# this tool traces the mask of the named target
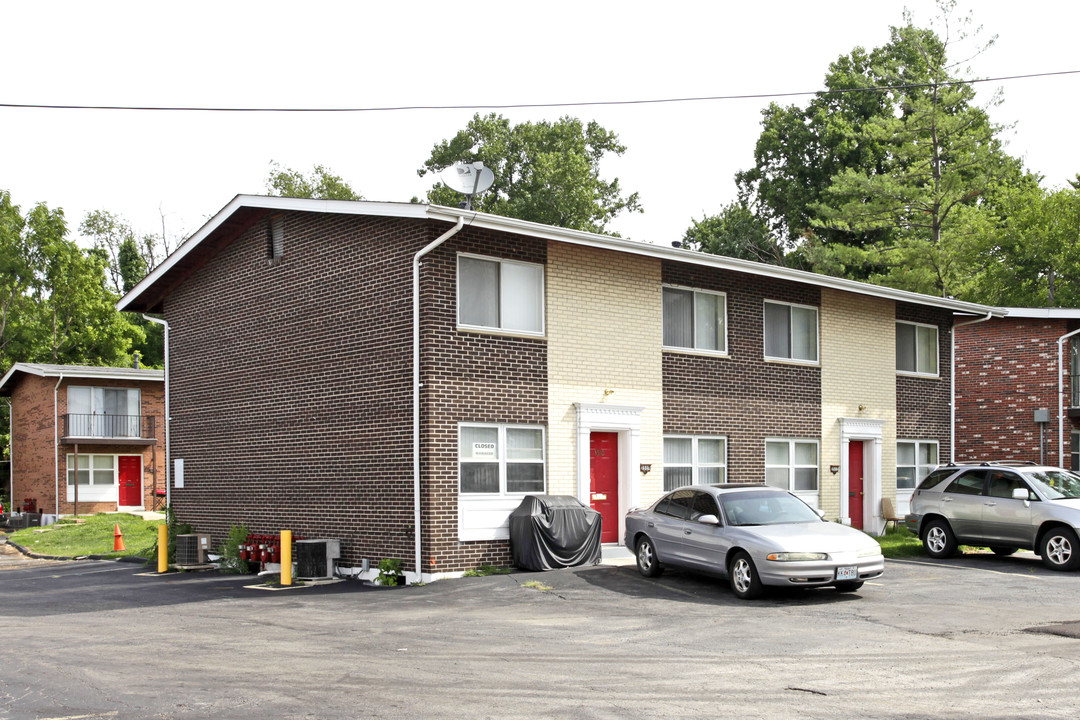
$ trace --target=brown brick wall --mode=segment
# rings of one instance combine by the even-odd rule
[[[424,409],[424,514],[431,519],[431,527],[425,527],[427,572],[453,572],[484,564],[507,565],[512,561],[508,541],[458,542],[458,495],[458,423],[469,422],[545,425],[547,420],[547,351],[545,339],[456,330],[456,260],[458,251],[543,264],[546,260],[546,241],[491,231],[466,229],[425,259],[423,320],[424,324],[422,368]]]
[[[1005,460],[1040,462],[1040,427],[1034,420],[1034,410],[1046,409],[1050,410],[1050,422],[1045,426],[1044,459],[1047,464],[1068,466],[1071,441],[1071,422],[1065,421],[1064,461],[1058,458],[1058,412],[1057,339],[1075,328],[1065,319],[1006,318],[959,327],[956,331],[957,345],[956,428],[957,458],[964,461]],[[1070,397],[1069,356],[1067,345],[1062,358],[1063,382],[1066,398]]]
[[[944,464],[950,460],[951,384],[950,350],[951,342],[952,313],[948,310],[899,302],[896,306],[896,320],[934,325],[938,327],[938,355],[939,378],[912,377],[898,374],[896,380],[896,415],[897,421],[896,438],[906,440],[934,440],[938,441],[939,463]]]
[[[664,433],[719,434],[728,437],[728,473],[731,482],[759,482],[764,480],[764,442],[766,437],[821,437],[820,367],[764,361],[763,335],[764,300],[774,300],[820,307],[820,289],[815,286],[727,271],[720,272],[666,261],[663,266],[663,283],[727,292],[729,358],[710,357],[666,351],[663,358]]]
[[[148,447],[93,444],[80,444],[79,454],[141,455],[143,459],[143,507],[148,510],[153,507],[154,463],[156,458],[159,487],[164,487],[164,391],[162,382],[132,381],[82,378],[64,379],[56,391],[56,405],[54,414],[54,391],[58,379],[21,373],[12,393],[12,452],[14,459],[14,504],[19,508],[25,498],[37,498],[39,508],[50,514],[57,512],[56,495],[57,460],[59,464],[60,496],[59,513],[68,514],[75,512],[74,504],[66,500],[67,455],[74,452],[73,445],[63,444],[56,450],[55,420],[67,413],[67,388],[72,385],[98,387],[138,387],[141,391],[142,415],[154,417],[158,444]],[[79,514],[117,511],[116,502],[79,502]]]
[[[404,219],[287,212],[284,221],[284,254],[279,260],[268,260],[267,223],[260,220],[198,269],[165,300],[166,318],[170,321],[173,403],[173,457],[185,460],[185,487],[172,492],[178,518],[211,535],[216,548],[232,526],[243,523],[252,532],[273,533],[290,528],[296,536],[339,538],[342,543],[343,566],[359,566],[361,559],[402,558],[411,570],[414,556],[411,433],[411,255],[446,228]]]

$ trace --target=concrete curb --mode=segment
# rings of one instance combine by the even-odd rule
[[[120,562],[134,562],[138,563],[149,564],[150,560],[136,556],[127,556],[113,557],[95,554],[71,557],[72,556],[59,556],[47,555],[35,553],[13,541],[9,538],[5,538],[1,541],[16,549],[25,556],[36,559],[67,561],[83,560],[87,559],[96,560],[108,560]]]

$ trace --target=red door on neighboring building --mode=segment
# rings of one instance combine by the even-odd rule
[[[864,443],[853,441],[849,443],[848,472],[849,514],[851,521],[851,527],[863,529],[864,465]]]
[[[138,456],[119,456],[118,463],[119,494],[118,505],[126,507],[142,507],[142,458]]]
[[[602,522],[601,543],[618,543],[619,529],[618,475],[618,434],[613,432],[593,432],[590,436],[590,506],[600,513]]]

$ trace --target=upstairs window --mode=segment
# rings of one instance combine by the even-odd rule
[[[663,346],[670,348],[685,348],[726,354],[726,295],[721,293],[666,287],[663,290]]]
[[[141,394],[138,388],[126,388],[70,386],[67,394],[68,410],[66,431],[69,436],[94,437],[139,437],[141,425]]]
[[[544,281],[542,265],[522,262],[459,255],[457,279],[458,295],[458,325],[464,327],[481,328],[540,335],[544,332],[543,313]]]
[[[936,326],[897,321],[896,326],[896,366],[897,372],[931,376],[938,376],[938,330]]]
[[[767,301],[764,304],[764,353],[766,358],[812,363],[818,362],[818,313],[815,307]]]

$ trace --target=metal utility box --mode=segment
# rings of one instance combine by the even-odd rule
[[[340,557],[340,540],[334,539],[307,539],[295,541],[295,558],[297,566],[296,578],[303,580],[324,580],[333,578],[334,564]]]
[[[207,554],[210,548],[210,536],[206,534],[185,534],[176,536],[175,560],[177,565],[184,566],[202,565],[207,563]]]

